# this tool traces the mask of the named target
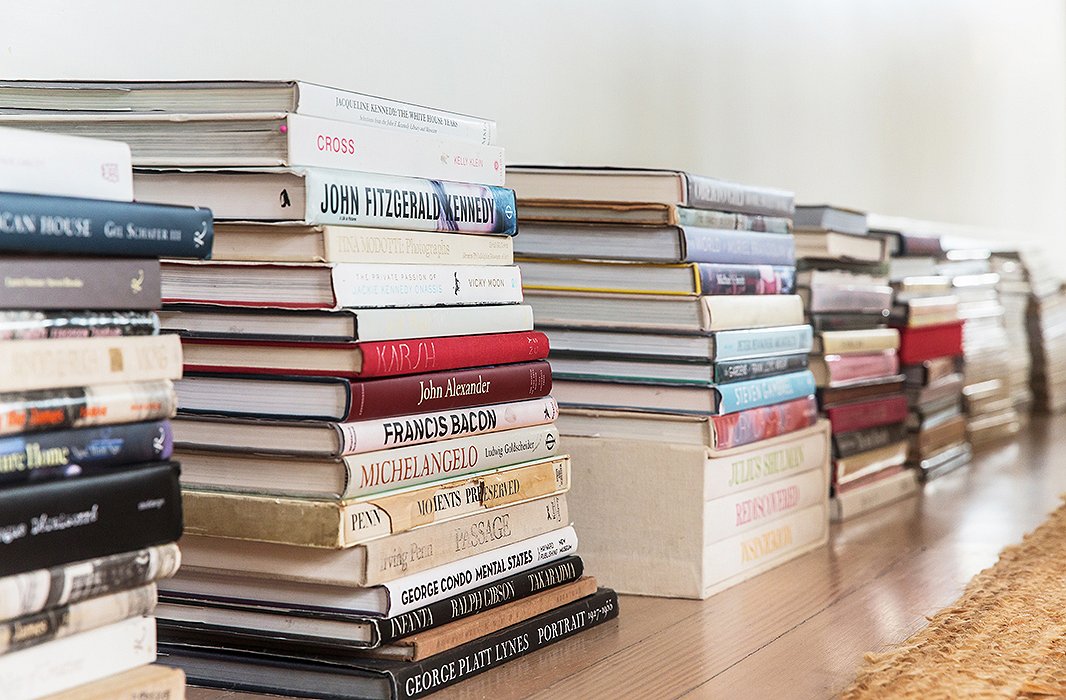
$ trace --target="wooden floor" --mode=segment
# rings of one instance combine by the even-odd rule
[[[440,692],[434,699],[599,698],[822,698],[836,695],[853,677],[865,651],[882,649],[903,639],[922,626],[926,617],[955,599],[972,575],[995,562],[998,552],[1038,525],[1066,493],[1066,416],[1049,419],[1036,417],[1017,441],[983,451],[971,466],[928,484],[923,494],[832,528],[830,545],[702,602],[623,596],[620,619]],[[189,688],[190,700],[244,700],[261,696]]]

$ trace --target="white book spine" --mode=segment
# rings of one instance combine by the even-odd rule
[[[0,675],[4,700],[30,700],[55,693],[153,662],[156,658],[156,630],[154,617],[137,617],[28,649],[0,656]]]
[[[415,177],[502,186],[504,182],[504,150],[498,146],[477,144],[437,135],[395,131],[341,121],[298,115],[288,115],[285,125],[288,145],[288,165],[330,168],[379,174]]]
[[[541,565],[577,553],[578,539],[573,527],[569,526],[522,541],[402,578],[383,584],[389,599],[387,618],[403,614]]]
[[[783,480],[714,500],[706,503],[703,522],[705,543],[711,543],[749,531],[771,520],[826,501],[829,488],[827,466],[813,469]]]
[[[339,263],[411,264],[424,265],[483,265],[508,266],[513,264],[513,245],[511,237],[462,234],[330,226],[324,229],[323,236],[326,260]]]
[[[558,453],[559,435],[554,425],[513,429],[501,432],[458,438],[403,448],[388,449],[345,457],[344,462],[347,469],[347,486],[341,498],[353,498],[418,484],[423,484],[519,463],[546,458]]]
[[[133,195],[131,153],[127,143],[8,128],[0,128],[0,191],[124,201],[132,201]]]
[[[297,82],[297,112],[301,114],[361,124],[391,130],[436,135],[487,145],[496,143],[496,121],[411,104],[374,96],[303,82]]]
[[[769,444],[763,441],[752,444],[750,448],[731,455],[709,459],[705,470],[704,499],[710,501],[762,486],[814,468],[828,469],[831,455],[830,448],[829,423],[822,420],[816,427],[802,431],[804,436],[789,440],[787,435],[776,438]]]
[[[336,426],[341,436],[341,453],[351,455],[443,440],[497,432],[517,428],[553,423],[558,415],[558,405],[551,396],[532,400],[485,406],[461,410],[444,411],[377,420],[343,423]]]
[[[534,328],[532,307],[528,305],[507,304],[503,305],[471,307],[384,309],[365,309],[358,312],[358,339],[362,341],[393,340],[528,331]]]
[[[859,488],[837,495],[832,499],[831,514],[833,522],[839,522],[872,510],[912,494],[918,490],[917,474],[914,470],[909,469],[864,487]]]
[[[362,264],[338,263],[332,267],[332,279],[336,306],[340,308],[373,308],[486,305],[518,303],[522,301],[521,277],[518,266],[487,266],[473,265],[453,266]]]

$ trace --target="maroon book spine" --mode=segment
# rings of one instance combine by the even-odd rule
[[[550,366],[547,361],[533,362],[404,376],[350,383],[351,399],[347,421],[364,420],[508,402],[541,397],[549,394],[552,382]]]
[[[906,397],[902,394],[841,405],[825,410],[831,423],[833,435],[901,422],[907,419],[908,407]]]

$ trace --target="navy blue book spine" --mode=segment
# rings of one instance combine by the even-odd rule
[[[0,192],[0,250],[6,251],[139,257],[210,258],[213,239],[213,220],[210,210],[201,208]]]
[[[685,250],[684,262],[795,266],[795,244],[793,235],[786,234],[691,227],[682,227],[682,233]]]

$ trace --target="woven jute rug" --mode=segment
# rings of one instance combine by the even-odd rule
[[[886,654],[867,654],[865,664],[855,682],[841,695],[844,700],[895,698],[1066,698],[1066,506],[1061,507],[1019,544],[1005,549],[995,565],[975,575],[957,602],[937,613],[922,630]]]

